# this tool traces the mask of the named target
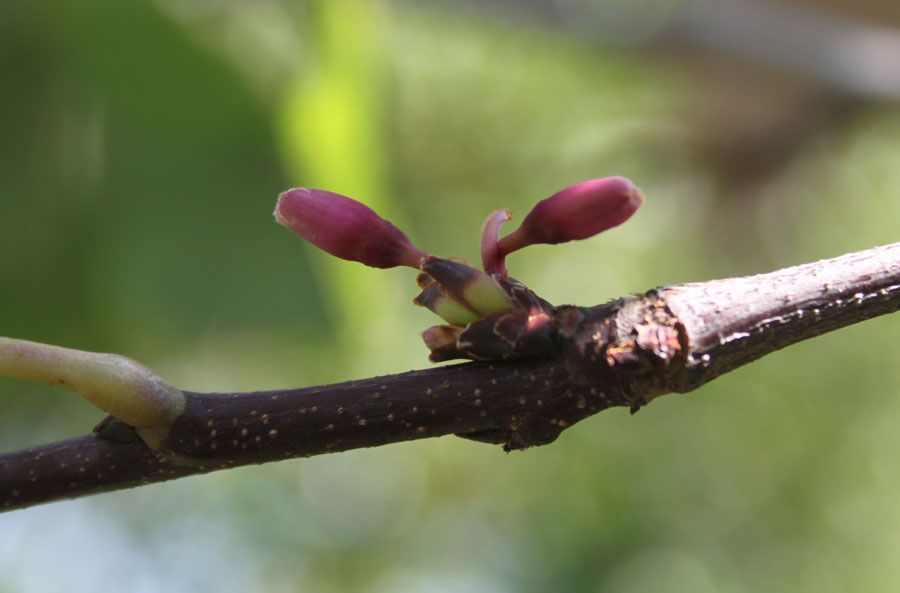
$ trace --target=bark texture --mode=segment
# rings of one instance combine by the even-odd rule
[[[722,374],[793,343],[851,324],[900,309],[900,243],[761,275],[663,287],[594,307],[558,306],[553,311],[553,348],[531,358],[468,363],[310,388],[244,393],[185,393],[187,405],[159,449],[151,449],[127,426],[112,418],[100,424],[92,435],[0,456],[0,510],[11,510],[49,501],[120,489],[238,466],[453,434],[515,450],[552,443],[568,426],[612,406],[629,406],[633,412],[664,393],[690,391]]]

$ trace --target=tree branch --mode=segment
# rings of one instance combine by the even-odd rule
[[[505,446],[506,451],[551,443],[570,425],[611,406],[628,406],[634,411],[664,393],[690,391],[722,374],[793,343],[900,309],[900,243],[761,275],[664,287],[595,307],[557,306],[552,324],[556,349],[547,356],[498,362],[474,362],[311,388],[245,393],[185,393],[185,408],[156,450],[150,447],[127,425],[112,418],[102,422],[93,435],[0,455],[0,510],[9,510],[61,499],[126,488],[226,468],[452,434]]]

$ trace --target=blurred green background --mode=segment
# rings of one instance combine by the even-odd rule
[[[618,36],[584,22],[504,5],[334,0],[292,3],[159,0],[13,3],[0,5],[0,334],[84,349],[123,353],[147,364],[179,387],[197,391],[265,389],[319,384],[430,366],[418,333],[436,318],[410,304],[417,291],[410,270],[377,271],[327,257],[273,222],[277,192],[296,186],[322,187],[364,201],[402,227],[423,250],[477,261],[480,224],[490,211],[508,206],[520,219],[538,199],[592,176],[626,175],[642,187],[647,203],[629,223],[586,242],[525,250],[509,260],[510,272],[554,303],[593,304],[658,285],[756,273],[900,240],[900,111],[898,103],[803,73],[645,31]],[[0,515],[0,592],[253,590],[281,592],[804,591],[894,591],[900,579],[900,430],[899,319],[895,314],[787,349],[686,396],[666,396],[633,416],[616,408],[573,427],[551,446],[514,454],[460,439],[446,438],[240,469]],[[0,451],[85,434],[103,415],[67,392],[0,377]],[[676,2],[650,2],[623,22],[665,9],[672,15]]]

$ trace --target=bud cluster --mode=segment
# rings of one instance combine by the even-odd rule
[[[319,248],[337,257],[378,268],[406,266],[422,270],[416,279],[422,291],[413,302],[433,311],[449,324],[431,327],[422,334],[433,360],[452,358],[501,358],[535,353],[548,341],[547,335],[552,307],[521,284],[508,278],[505,261],[508,254],[533,244],[553,244],[587,238],[621,224],[635,212],[643,200],[639,191],[629,180],[620,176],[587,181],[565,189],[538,203],[515,231],[500,239],[500,226],[511,218],[510,210],[498,210],[489,215],[482,230],[481,254],[484,272],[459,259],[442,259],[415,247],[401,230],[365,205],[350,198],[323,190],[296,188],[280,194],[275,212],[276,220]]]

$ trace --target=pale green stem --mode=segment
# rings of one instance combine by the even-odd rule
[[[141,437],[152,447],[156,448],[165,436],[172,421],[184,410],[184,394],[168,383],[148,367],[122,355],[82,351],[18,339],[0,337],[0,375],[32,380],[66,388],[80,395],[105,412],[136,428]]]

